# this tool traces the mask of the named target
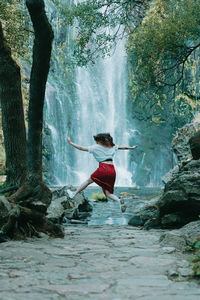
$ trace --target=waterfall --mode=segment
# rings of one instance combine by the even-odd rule
[[[119,145],[129,145],[127,106],[127,75],[126,64],[127,60],[124,45],[124,40],[118,43],[115,53],[110,57],[103,59],[99,59],[94,66],[90,66],[87,68],[77,68],[76,84],[77,88],[77,113],[76,123],[73,125],[76,129],[76,133],[74,138],[77,143],[85,146],[94,144],[93,135],[102,132],[110,132],[114,139],[114,142]],[[74,172],[73,184],[76,184],[88,178],[90,174],[94,171],[97,166],[97,164],[91,156],[87,153],[83,153],[75,149],[72,149],[76,158],[73,166]],[[127,186],[131,185],[131,174],[128,170],[128,151],[121,151],[119,150],[115,158],[115,162],[117,173],[117,184],[123,186]]]
[[[66,75],[66,62],[68,62],[71,54],[70,49],[73,45],[72,38],[72,29],[67,29],[59,28],[58,24],[61,23],[59,12],[51,1],[46,1],[47,10],[54,28],[54,32],[55,36],[52,59],[52,67],[49,76],[46,92],[45,114],[44,115],[45,122],[51,133],[53,152],[51,164],[52,168],[51,170],[54,181],[50,184],[63,185],[68,184],[79,185],[83,180],[87,179],[96,168],[99,165],[89,153],[80,151],[67,144],[66,135],[71,136],[72,141],[83,146],[87,146],[95,143],[92,136],[100,132],[110,132],[114,139],[114,142],[119,145],[129,145],[127,105],[127,62],[126,53],[124,47],[124,41],[119,42],[112,56],[104,59],[99,59],[94,66],[71,68],[70,71],[73,75],[69,78],[69,70]],[[131,175],[129,171],[129,163],[128,151],[121,151],[119,150],[115,158],[115,163],[117,174],[117,185],[126,186],[132,185]],[[59,40],[62,35],[63,42],[62,53],[58,52]]]

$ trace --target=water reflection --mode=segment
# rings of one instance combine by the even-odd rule
[[[93,211],[88,223],[89,226],[104,225],[119,225],[123,226],[128,224],[128,222],[134,213],[138,211],[142,207],[151,199],[158,195],[162,190],[158,188],[143,188],[139,190],[135,190],[127,187],[115,187],[115,193],[119,196],[121,192],[126,192],[135,194],[136,196],[135,198],[131,197],[124,199],[127,206],[127,209],[125,213],[122,213],[120,207],[119,203],[111,201],[111,200],[107,202],[95,201],[92,198],[92,193],[101,192],[100,188],[96,187],[89,187],[85,192],[85,194],[90,200],[93,206]]]

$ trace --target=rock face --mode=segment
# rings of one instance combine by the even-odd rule
[[[196,222],[191,222],[188,224],[179,229],[174,230],[165,233],[160,236],[160,245],[163,246],[170,246],[180,250],[184,250],[184,247],[188,246],[186,245],[191,245],[192,241],[196,240],[200,238],[200,221],[194,221]]]
[[[192,158],[193,153],[191,151],[193,149],[190,149],[191,145],[190,141],[192,140],[192,145],[196,144],[197,138],[194,138],[199,131],[200,133],[200,123],[199,121],[195,121],[197,122],[194,122],[187,124],[181,128],[177,131],[176,135],[173,140],[173,149],[176,154],[179,161],[184,161],[191,160]],[[194,158],[197,159],[199,158]]]
[[[64,186],[64,187],[52,189],[52,201],[47,211],[47,216],[52,222],[57,223],[62,223],[64,217],[70,220],[70,219],[74,219],[81,220],[87,218],[92,210],[92,206],[89,202],[87,198],[85,197],[83,192],[79,194],[72,199],[69,197],[68,192],[69,189],[73,191],[75,190],[75,188],[71,186]]]
[[[179,161],[179,164],[175,166],[172,170],[165,175],[162,179],[165,185],[164,192],[157,204],[158,209],[157,212],[157,216],[155,215],[149,221],[145,223],[145,227],[156,227],[171,228],[180,227],[188,223],[199,219],[200,211],[200,121],[188,124],[178,130],[173,142],[173,148]]]
[[[157,212],[158,212],[156,204],[159,198],[160,197],[156,197],[146,203],[147,202],[142,203],[141,207],[138,208],[138,210],[136,209],[135,213],[130,220],[129,219],[128,225],[135,226],[143,226],[147,222],[157,217]]]
[[[195,135],[190,138],[189,142],[192,155],[194,160],[200,159],[200,129]]]
[[[180,227],[188,223],[199,219],[200,211],[200,159],[198,160],[192,160],[188,162],[183,163],[182,167],[180,167],[179,172],[173,176],[173,177],[165,186],[164,192],[162,196],[159,200],[157,204],[158,210],[158,214],[156,218],[156,222],[152,220],[149,225],[153,227],[157,226],[165,228],[176,227]]]

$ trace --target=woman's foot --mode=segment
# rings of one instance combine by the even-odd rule
[[[125,212],[127,207],[125,207],[127,206],[123,204],[122,206],[121,204],[121,210],[123,214]]]
[[[120,199],[121,206],[122,205],[125,203],[124,200],[125,199]]]

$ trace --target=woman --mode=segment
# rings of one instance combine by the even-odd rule
[[[138,146],[131,146],[133,147],[125,146],[118,146],[113,143],[113,139],[109,133],[101,133],[94,136],[95,144],[86,148],[73,143],[69,137],[67,137],[69,144],[78,149],[82,151],[86,151],[93,154],[94,158],[99,162],[99,167],[95,172],[91,174],[90,178],[83,183],[76,191],[75,193],[69,196],[73,197],[86,188],[90,184],[94,182],[100,186],[101,186],[104,193],[106,197],[114,201],[121,203],[121,208],[122,212],[125,212],[126,208],[124,204],[124,200],[119,198],[113,194],[114,190],[114,186],[116,175],[115,168],[113,164],[113,158],[117,150],[123,150],[134,149]]]

